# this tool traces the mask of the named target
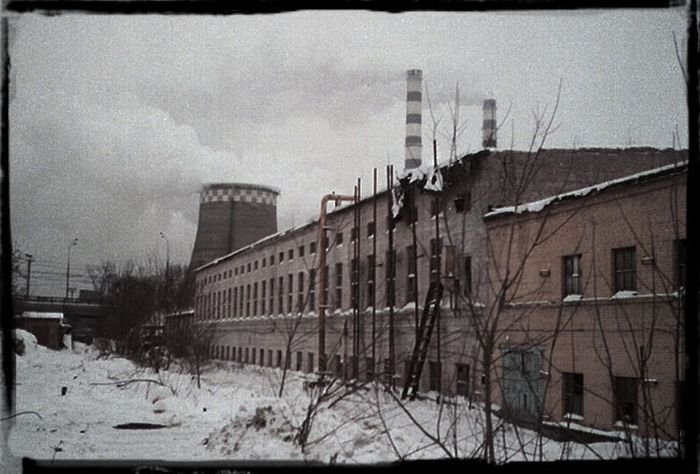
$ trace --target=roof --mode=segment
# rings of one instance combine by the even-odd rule
[[[63,319],[63,313],[57,312],[36,312],[26,311],[21,314],[21,318],[44,319]]]
[[[555,203],[580,198],[606,190],[626,185],[633,185],[648,181],[654,178],[683,172],[687,170],[687,161],[684,161],[641,172],[589,186],[539,200],[521,204],[514,206],[508,206],[496,208],[485,214],[483,219],[488,220],[513,214],[534,213],[540,212],[548,206]]]

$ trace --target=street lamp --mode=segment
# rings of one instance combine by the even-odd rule
[[[29,298],[30,293],[31,271],[31,264],[33,260],[33,255],[25,252],[24,256],[27,262],[27,274],[26,291],[25,298]]]
[[[169,241],[166,235],[161,231],[160,233],[160,237],[164,239],[166,242],[166,268],[165,272],[166,282],[167,282],[169,274]]]
[[[69,288],[70,266],[70,262],[71,248],[76,245],[77,245],[78,241],[78,238],[74,238],[71,242],[68,247],[67,259],[66,280],[66,287],[65,298],[67,299],[69,295]]]

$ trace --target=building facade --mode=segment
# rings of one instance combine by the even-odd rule
[[[685,285],[687,165],[672,165],[514,208],[496,209],[485,216],[491,252],[489,270],[492,289],[503,290],[502,295],[491,294],[487,299],[498,308],[488,316],[500,316],[496,354],[498,378],[494,396],[506,410],[554,421],[564,421],[607,429],[628,430],[647,436],[679,439],[680,400],[683,375],[683,293]]]
[[[494,209],[513,203],[527,202],[686,159],[686,153],[674,150],[631,149],[625,150],[588,149],[584,150],[546,150],[535,153],[481,151],[426,173],[413,173],[398,180],[395,192],[382,191],[355,204],[338,207],[328,214],[325,282],[319,280],[320,233],[317,221],[264,238],[200,266],[196,271],[195,320],[215,332],[210,355],[218,359],[311,372],[318,371],[318,313],[321,290],[327,293],[325,344],[329,371],[339,376],[363,379],[380,374],[397,385],[403,384],[430,283],[437,274],[445,289],[419,387],[421,391],[435,390],[451,395],[480,396],[482,375],[480,360],[483,351],[474,332],[473,313],[489,310],[479,299],[489,285],[489,245],[491,229],[484,216]]]

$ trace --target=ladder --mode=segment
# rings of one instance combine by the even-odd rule
[[[415,344],[409,364],[408,372],[402,393],[401,398],[404,399],[410,394],[410,399],[414,400],[416,396],[421,375],[427,355],[430,341],[439,310],[443,287],[440,283],[431,282],[426,299],[416,338]]]

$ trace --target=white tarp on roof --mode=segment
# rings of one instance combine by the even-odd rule
[[[38,312],[26,311],[22,313],[21,317],[26,318],[33,318],[54,319],[63,319],[64,315],[60,312]]]

